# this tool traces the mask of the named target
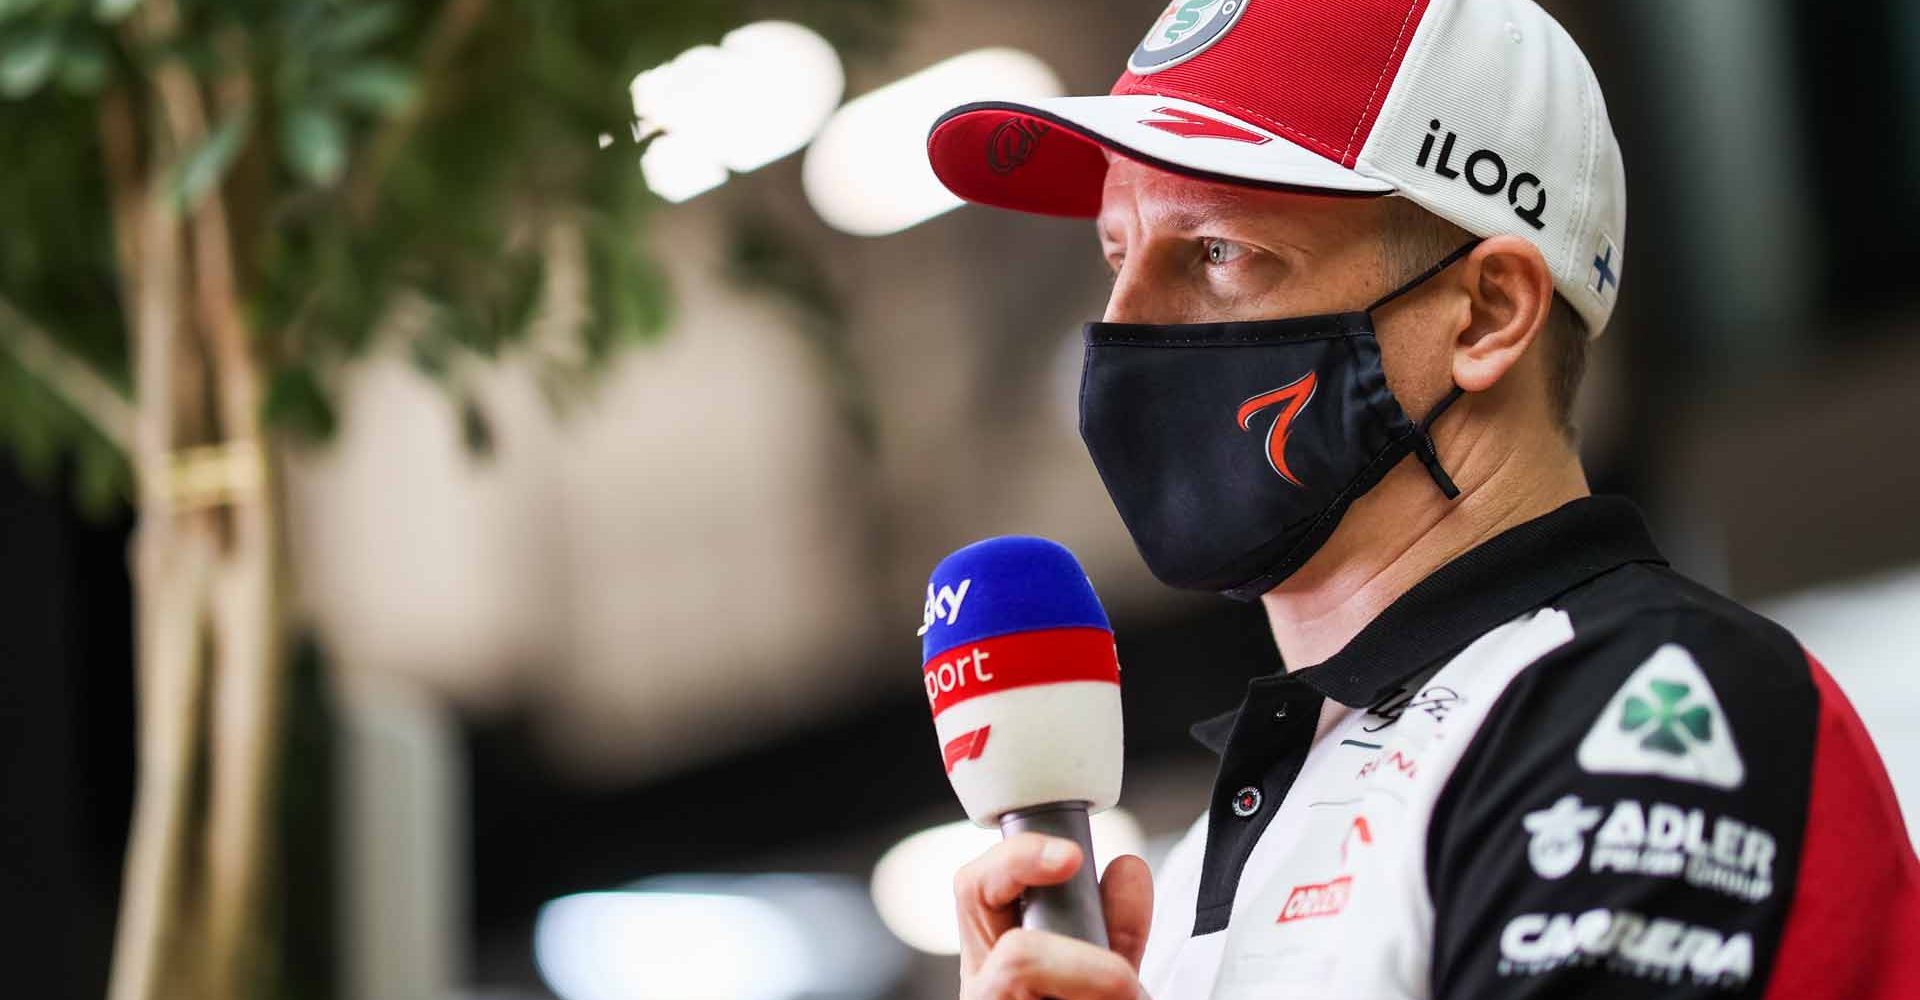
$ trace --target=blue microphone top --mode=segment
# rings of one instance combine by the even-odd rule
[[[936,567],[929,582],[920,633],[923,641],[923,663],[960,644],[1018,632],[1066,628],[1112,629],[1085,572],[1071,552],[1057,542],[1030,536],[1006,536],[977,542],[952,553]]]

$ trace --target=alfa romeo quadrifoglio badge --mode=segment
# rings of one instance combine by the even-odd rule
[[[1204,51],[1225,35],[1238,20],[1251,0],[1173,0],[1128,59],[1128,68],[1132,73],[1146,75],[1183,63]]]

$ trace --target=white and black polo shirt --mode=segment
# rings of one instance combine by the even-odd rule
[[[1785,630],[1668,569],[1629,502],[1589,497],[1499,535],[1420,582],[1325,664],[1254,679],[1239,710],[1195,726],[1195,736],[1222,756],[1211,805],[1156,874],[1156,912],[1141,978],[1155,1000],[1342,1000],[1689,997],[1920,998],[1920,868],[1878,755],[1837,686]]]

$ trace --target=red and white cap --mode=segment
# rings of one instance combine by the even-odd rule
[[[1091,218],[1100,206],[1107,150],[1172,172],[1222,182],[1312,193],[1363,196],[1398,194],[1477,235],[1517,234],[1539,246],[1562,293],[1597,336],[1611,316],[1624,263],[1626,198],[1624,167],[1597,80],[1584,55],[1563,28],[1532,0],[1173,0],[1152,26],[1109,95],[964,105],[940,117],[928,136],[933,171],[952,192],[969,201],[1042,214]]]

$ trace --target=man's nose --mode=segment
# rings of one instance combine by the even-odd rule
[[[1115,279],[1103,317],[1106,323],[1157,324],[1179,322],[1178,307],[1168,283],[1143,264],[1126,260],[1122,265]]]

